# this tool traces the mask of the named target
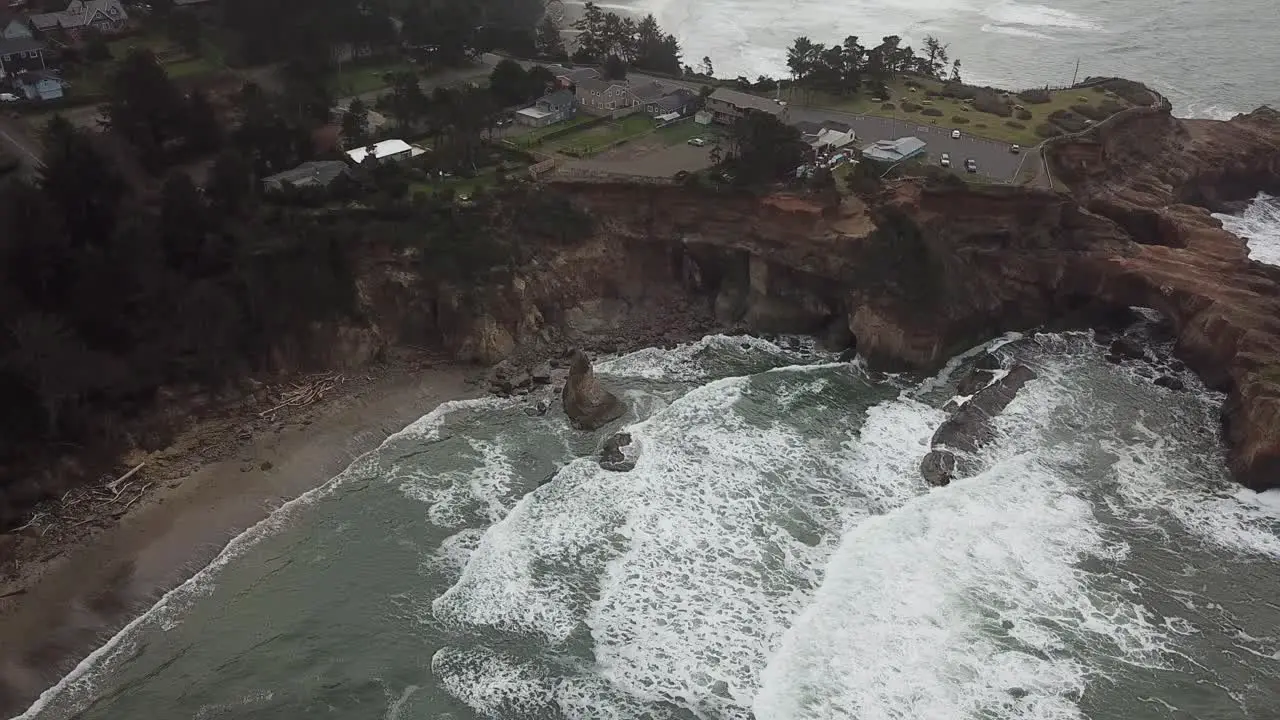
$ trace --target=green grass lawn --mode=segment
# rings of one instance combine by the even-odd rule
[[[480,188],[489,188],[497,185],[498,168],[494,167],[483,168],[476,176],[468,178],[459,177],[411,183],[409,192],[411,196],[418,192],[434,195],[446,189],[452,190],[456,196],[471,196]]]
[[[577,133],[572,133],[551,143],[554,148],[566,153],[581,156],[587,156],[607,149],[627,139],[650,133],[654,130],[655,124],[651,118],[641,113],[637,113],[614,121],[591,127]]]
[[[1099,91],[1095,88],[1077,88],[1050,92],[1050,102],[1038,104],[1029,103],[1013,96],[1012,101],[1032,114],[1030,119],[1008,118],[976,110],[968,103],[957,99],[940,97],[928,98],[925,91],[940,89],[942,83],[932,80],[912,78],[924,87],[914,90],[906,86],[906,78],[899,78],[889,85],[890,94],[889,107],[863,93],[851,96],[841,96],[802,89],[784,89],[783,94],[793,104],[829,108],[851,113],[893,118],[919,124],[927,124],[950,129],[958,129],[974,135],[1031,147],[1046,139],[1035,132],[1037,126],[1048,122],[1048,116],[1058,110],[1066,110],[1077,104],[1097,107],[1107,100],[1119,102],[1127,107],[1128,103],[1112,94]],[[909,112],[901,108],[904,101],[920,105],[922,110]],[[942,111],[941,117],[920,114],[929,107]],[[964,118],[968,122],[957,122],[954,118]],[[1025,127],[1012,127],[1011,122]]]
[[[532,129],[527,132],[508,138],[512,143],[520,147],[527,148],[535,146],[542,138],[550,134],[581,125],[597,119],[591,115],[581,114],[573,118],[559,123]]]
[[[403,61],[396,61],[387,63],[349,64],[332,78],[332,89],[335,94],[342,96],[358,95],[379,90],[390,86],[385,78],[388,73],[408,71],[417,72],[413,66]]]
[[[682,144],[695,137],[703,137],[710,144],[716,139],[716,131],[711,127],[699,124],[689,118],[658,129],[654,133],[668,145],[677,145]]]

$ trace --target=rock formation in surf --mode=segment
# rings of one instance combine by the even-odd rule
[[[981,389],[955,411],[936,431],[931,442],[931,450],[921,463],[921,473],[932,486],[945,486],[955,479],[968,476],[977,471],[972,455],[994,439],[993,419],[1006,408],[1026,382],[1036,377],[1035,372],[1025,365],[1017,365],[1001,378]],[[973,375],[990,373],[990,370],[979,369]]]
[[[595,430],[621,417],[626,413],[626,406],[618,397],[603,387],[595,376],[589,358],[580,350],[574,350],[572,355],[569,375],[562,393],[562,400],[565,412],[575,428],[588,431]]]

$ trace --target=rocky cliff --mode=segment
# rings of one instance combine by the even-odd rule
[[[749,194],[656,185],[556,184],[597,220],[591,238],[542,253],[503,282],[462,292],[454,288],[418,288],[386,267],[365,278],[365,295],[386,306],[378,312],[386,337],[423,336],[456,350],[461,358],[492,363],[531,347],[537,352],[574,345],[609,350],[693,337],[715,327],[819,334],[833,349],[855,345],[871,363],[884,367],[930,369],[962,349],[1002,332],[1051,324],[1055,327],[1091,325],[1132,304],[1154,308],[1170,318],[1179,334],[1178,353],[1212,386],[1230,392],[1224,413],[1233,469],[1245,484],[1261,488],[1280,483],[1280,270],[1250,262],[1243,242],[1223,230],[1207,209],[1229,209],[1261,190],[1280,191],[1280,116],[1266,109],[1227,122],[1183,121],[1156,109],[1131,114],[1090,134],[1054,144],[1047,157],[1058,192],[921,179],[895,180],[868,199]]]

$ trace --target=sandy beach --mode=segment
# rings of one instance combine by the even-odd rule
[[[324,398],[300,408],[283,408],[265,417],[253,408],[243,411],[240,423],[234,415],[193,424],[166,450],[153,454],[125,486],[132,503],[105,507],[78,528],[59,527],[45,540],[26,530],[19,551],[20,566],[0,586],[0,718],[17,714],[117,630],[210,562],[230,540],[270,514],[274,509],[341,472],[351,461],[443,402],[475,395],[480,391],[466,380],[476,369],[437,366],[423,358],[412,358],[343,377]],[[287,395],[288,384],[273,395]]]

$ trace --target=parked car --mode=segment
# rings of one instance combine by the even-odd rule
[[[978,173],[978,167],[976,162],[973,158],[968,158],[965,162],[965,167],[967,172],[972,173]]]
[[[951,135],[952,139],[959,139],[961,138],[961,134],[960,130],[956,129],[952,131]]]
[[[706,145],[706,140],[701,137],[695,137],[688,140],[688,144],[697,147],[702,147]]]
[[[951,161],[949,153],[943,153],[940,158],[940,165],[943,167],[951,167]]]
[[[20,98],[16,95],[11,93],[0,93],[0,102],[18,102]]]
[[[1019,154],[1020,152],[1020,146],[1017,144],[1013,144],[1010,149],[1011,153],[1015,154]]]

